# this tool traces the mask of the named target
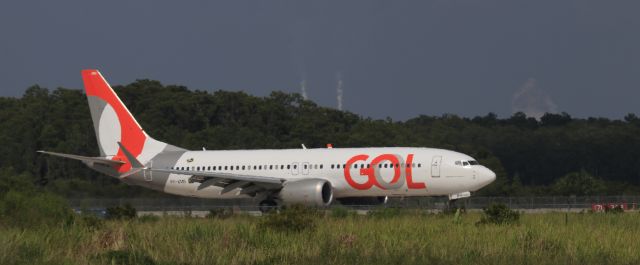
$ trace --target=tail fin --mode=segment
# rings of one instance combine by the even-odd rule
[[[102,157],[114,160],[128,162],[126,155],[120,147],[119,142],[128,149],[131,154],[143,163],[147,162],[160,152],[172,150],[183,150],[181,149],[155,140],[147,135],[142,128],[103,77],[98,70],[82,70],[82,76],[89,105],[100,152]],[[128,172],[131,168],[131,164],[127,163],[118,167],[118,172]]]

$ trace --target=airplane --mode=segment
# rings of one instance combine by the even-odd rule
[[[98,70],[88,69],[81,73],[101,156],[92,157],[44,151],[37,152],[81,161],[92,169],[132,185],[136,185],[175,195],[213,199],[254,198],[262,211],[285,205],[299,204],[316,207],[327,207],[336,201],[348,205],[361,204],[374,205],[386,203],[388,197],[435,196],[448,196],[450,201],[471,196],[471,193],[495,181],[496,174],[469,156],[455,151],[431,148],[399,147],[355,148],[306,148],[303,144],[301,149],[219,150],[188,150],[156,140],[146,133]]]

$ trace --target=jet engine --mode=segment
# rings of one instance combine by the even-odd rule
[[[330,182],[320,179],[304,179],[289,182],[285,182],[279,194],[279,197],[284,205],[301,204],[307,206],[325,207],[331,204],[333,200],[333,190]]]
[[[386,204],[388,200],[388,196],[379,196],[377,197],[348,197],[340,198],[336,199],[340,204],[348,206],[375,206],[382,205]]]

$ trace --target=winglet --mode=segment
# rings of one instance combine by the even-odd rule
[[[118,144],[124,154],[131,165],[133,169],[140,169],[144,168],[144,165],[141,164],[135,157],[135,156],[130,153],[124,146],[121,142],[118,142]]]

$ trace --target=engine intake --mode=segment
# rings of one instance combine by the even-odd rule
[[[287,182],[285,182],[283,187],[279,194],[279,197],[284,205],[301,204],[307,206],[323,207],[328,206],[333,202],[333,190],[330,182],[322,179],[304,179],[302,180],[298,180]]]

